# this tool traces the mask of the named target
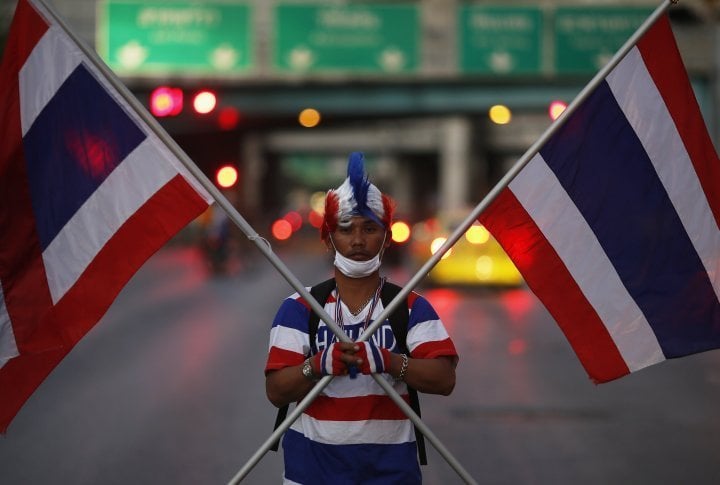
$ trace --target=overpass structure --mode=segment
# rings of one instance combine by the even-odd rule
[[[528,2],[517,1],[401,0],[376,2],[285,0],[219,0],[162,2],[146,0],[47,0],[101,56],[143,103],[148,101],[151,90],[160,85],[175,85],[188,93],[204,86],[217,92],[220,108],[233,108],[240,118],[234,126],[219,128],[216,115],[198,116],[188,111],[160,122],[207,174],[226,162],[237,164],[242,175],[237,198],[241,210],[251,216],[285,209],[300,194],[337,185],[342,178],[348,151],[364,150],[378,183],[394,194],[409,218],[422,218],[437,212],[455,212],[475,203],[549,125],[548,106],[554,99],[569,102],[658,2],[654,0],[580,2],[571,0]],[[684,0],[671,9],[672,24],[712,136],[719,140],[720,2],[711,0]],[[298,126],[297,113],[308,106],[317,109],[323,118],[316,128]],[[489,107],[500,103],[513,112],[509,124],[495,124],[487,117]],[[3,2],[0,31],[5,32],[15,1]]]

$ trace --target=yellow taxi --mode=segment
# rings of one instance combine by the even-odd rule
[[[520,286],[523,282],[522,277],[511,260],[485,227],[476,221],[429,273],[426,280],[429,284],[450,285]],[[412,225],[410,251],[413,265],[417,270],[438,250],[460,222],[444,220],[438,216]]]

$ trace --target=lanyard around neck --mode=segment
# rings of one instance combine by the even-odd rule
[[[375,291],[372,299],[370,308],[366,314],[363,326],[363,331],[367,328],[371,320],[380,297],[381,291],[385,281],[385,278],[381,278],[380,283]],[[336,295],[337,293],[335,312],[335,321],[340,328],[344,330],[344,321],[342,309],[342,303],[339,291],[336,285]],[[333,335],[333,341],[337,341],[337,337]]]

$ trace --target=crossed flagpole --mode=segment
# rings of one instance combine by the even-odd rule
[[[218,189],[165,131],[99,57],[83,40],[77,37],[56,11],[43,0],[34,0],[67,34],[155,134],[213,198],[228,216],[258,248],[273,266],[302,297],[327,325],[340,341],[353,342],[272,250],[270,243],[258,234]],[[666,10],[679,0],[662,0],[662,2],[617,52],[604,68],[600,70],[576,97],[562,114],[525,153],[496,185],[470,213],[441,246],[415,274],[359,338],[357,342],[366,342],[396,308],[455,244],[484,211],[510,183],[555,132],[561,127],[572,112],[579,106]],[[266,454],[272,446],[332,380],[334,376],[325,376],[309,392],[231,480],[230,484],[239,483]],[[372,374],[374,379],[433,445],[439,453],[463,480],[470,485],[477,483],[396,391],[380,375]]]

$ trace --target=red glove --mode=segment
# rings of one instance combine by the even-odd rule
[[[389,370],[391,359],[391,353],[389,350],[382,347],[377,347],[372,340],[369,341],[356,344],[360,347],[355,356],[362,359],[362,364],[360,364],[360,372],[364,374],[381,373],[387,372]]]
[[[338,346],[337,342],[331,344],[321,352],[319,352],[313,356],[314,366],[321,375],[333,375],[338,376],[347,374],[348,369],[345,363],[339,358],[342,356],[343,352]]]

